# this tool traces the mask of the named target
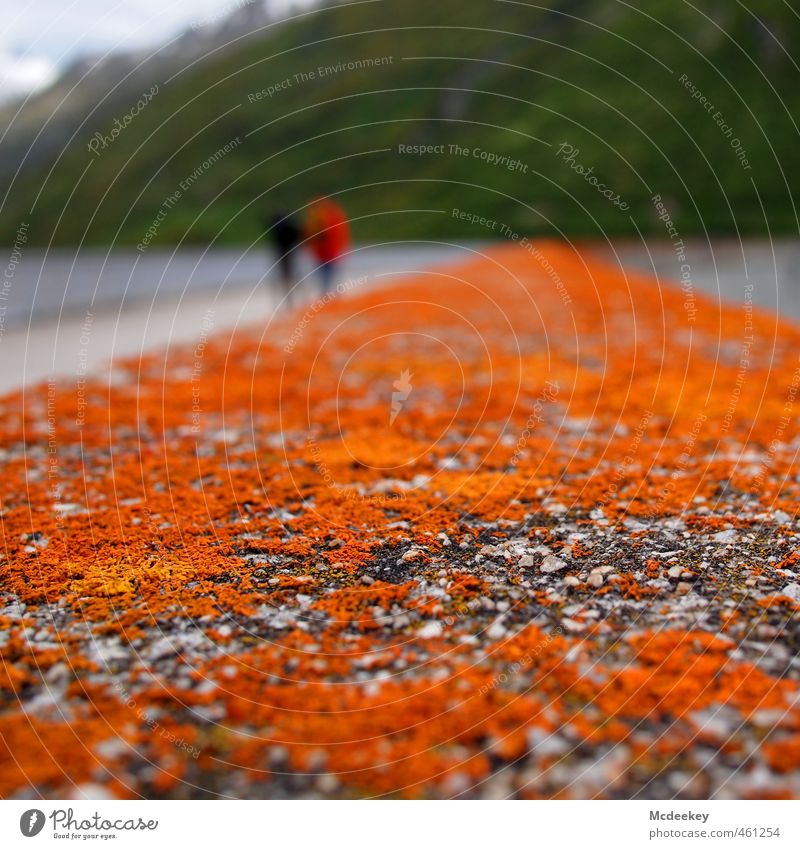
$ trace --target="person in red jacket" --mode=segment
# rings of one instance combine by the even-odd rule
[[[324,294],[330,290],[337,264],[348,250],[350,243],[350,231],[347,217],[342,207],[330,198],[318,197],[313,200],[308,210],[305,226],[305,233],[310,251],[318,261]]]

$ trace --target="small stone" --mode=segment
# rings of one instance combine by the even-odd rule
[[[267,751],[267,757],[272,764],[280,764],[288,761],[289,751],[285,746],[279,745],[271,745]]]
[[[737,531],[734,529],[724,530],[713,535],[712,540],[719,543],[726,543],[735,542],[738,537]]]
[[[542,560],[541,571],[545,573],[552,573],[560,571],[567,567],[567,563],[553,555],[548,555]]]
[[[322,793],[326,795],[334,793],[339,788],[339,781],[337,777],[329,773],[325,773],[317,779],[317,786]]]
[[[574,576],[570,575],[563,579],[565,585],[572,587],[579,586],[580,582],[578,578]]]
[[[668,571],[668,576],[671,578],[680,578],[684,571],[683,567],[679,565],[671,567]]]
[[[486,633],[488,638],[494,640],[502,639],[507,633],[507,629],[502,624],[500,620],[498,620],[490,626]]]
[[[519,559],[518,565],[522,568],[531,568],[534,564],[534,560],[533,556],[529,555],[524,555]]]
[[[604,578],[602,574],[598,572],[591,572],[588,578],[588,584],[594,588],[598,588],[602,586],[604,582]]]
[[[442,635],[442,625],[438,622],[430,622],[425,625],[417,632],[417,636],[423,639],[430,639],[438,637]]]
[[[579,633],[585,630],[585,626],[583,624],[568,618],[563,619],[561,624],[568,632],[575,633]]]
[[[85,783],[74,787],[70,794],[70,798],[76,800],[85,800],[104,801],[114,799],[114,797],[107,788],[100,784],[94,783]]]
[[[800,584],[796,583],[790,583],[783,588],[780,595],[786,596],[793,600],[793,601],[800,602]]]
[[[118,737],[112,737],[97,744],[95,750],[104,760],[112,760],[122,756],[128,752],[130,748],[129,744],[124,740]]]
[[[63,678],[69,677],[71,673],[71,669],[63,662],[59,662],[50,667],[45,674],[44,677],[48,682],[55,682]]]
[[[685,594],[692,590],[692,584],[687,582],[682,582],[677,583],[676,590],[678,593]]]

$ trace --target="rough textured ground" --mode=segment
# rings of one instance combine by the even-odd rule
[[[800,331],[740,302],[722,310],[697,294],[612,270],[553,243],[530,250],[515,245],[381,290],[357,291],[282,315],[272,326],[131,363],[109,384],[46,385],[2,402],[0,621],[0,796],[113,796],[734,797],[800,797],[797,468]]]

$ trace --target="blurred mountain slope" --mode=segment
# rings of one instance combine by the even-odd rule
[[[693,6],[673,0],[650,0],[643,4],[570,0],[540,4],[490,0],[376,1],[322,7],[287,21],[272,21],[260,5],[247,6],[213,28],[194,30],[153,56],[110,57],[91,71],[79,63],[53,88],[32,99],[18,116],[5,108],[0,156],[0,228],[9,241],[22,220],[30,223],[30,240],[40,244],[139,244],[169,198],[173,198],[149,243],[248,241],[257,237],[265,208],[297,208],[316,192],[341,193],[359,239],[500,236],[501,224],[516,232],[586,234],[666,231],[651,197],[660,194],[682,237],[699,232],[775,233],[798,230],[792,191],[800,178],[797,158],[800,73],[789,46],[800,42],[800,18],[780,0],[699,0]],[[95,154],[86,147],[95,133],[110,137],[115,119],[128,125]],[[159,93],[127,122],[136,102],[155,84]],[[436,145],[430,154],[401,153],[399,146]],[[618,199],[616,205],[601,193],[593,177]]]

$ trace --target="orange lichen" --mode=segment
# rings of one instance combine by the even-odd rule
[[[89,782],[118,797],[225,794],[437,797],[503,794],[529,799],[657,793],[672,771],[697,775],[690,793],[712,796],[723,783],[746,796],[799,796],[797,677],[775,645],[790,650],[797,605],[792,576],[800,558],[795,529],[797,415],[790,415],[800,331],[755,310],[747,330],[758,341],[744,381],[734,351],[743,331],[741,311],[695,295],[690,324],[679,287],[660,289],[646,275],[625,274],[559,244],[542,243],[540,253],[570,292],[568,304],[537,257],[516,244],[456,266],[341,298],[280,315],[269,325],[209,339],[201,354],[180,347],[120,364],[113,383],[84,382],[85,416],[76,420],[76,386],[63,383],[4,398],[0,429],[7,455],[0,493],[4,556],[0,561],[0,794],[60,797]],[[395,416],[392,384],[406,372],[412,387]],[[769,787],[747,783],[755,764],[773,772]],[[772,650],[754,651],[753,632]]]

